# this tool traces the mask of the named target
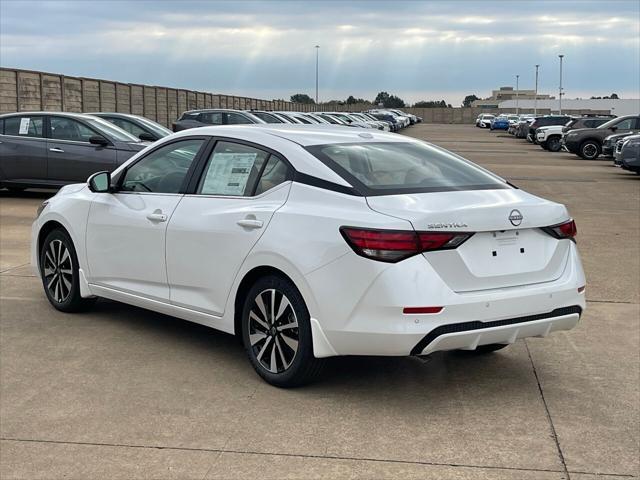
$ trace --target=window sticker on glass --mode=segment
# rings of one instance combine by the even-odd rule
[[[24,117],[20,119],[19,135],[27,135],[29,131],[30,119],[29,117]]]
[[[202,188],[202,194],[211,194],[240,196],[244,195],[247,183],[253,167],[256,161],[257,153],[214,153],[213,157],[210,163]]]

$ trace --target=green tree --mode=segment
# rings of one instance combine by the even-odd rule
[[[356,98],[351,95],[346,99],[346,102],[344,102],[348,105],[355,104],[370,103],[364,99],[360,98]]]
[[[301,93],[296,94],[292,95],[291,94],[290,101],[295,103],[310,104],[315,104],[315,101],[309,95]]]
[[[422,101],[416,102],[413,106],[413,107],[418,108],[452,108],[451,104],[447,104],[444,100],[439,100],[441,101]]]
[[[464,107],[471,107],[472,102],[480,99],[474,94],[470,94],[472,95],[467,95],[464,99],[462,105]]]
[[[390,95],[387,91],[383,91],[378,93],[373,103],[377,105],[381,103],[386,108],[400,108],[405,107],[405,102],[400,98],[394,95]]]

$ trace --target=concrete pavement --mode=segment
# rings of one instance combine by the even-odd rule
[[[570,154],[552,154],[503,133],[488,132],[471,126],[419,124],[405,133],[435,142],[485,166],[532,193],[565,203],[578,224],[578,241],[588,279],[588,309],[576,330],[520,342],[496,354],[480,357],[451,353],[435,353],[430,359],[358,357],[333,359],[323,381],[305,388],[285,391],[268,386],[257,377],[233,337],[163,315],[108,301],[99,301],[91,312],[73,315],[58,313],[46,302],[40,282],[27,267],[30,223],[45,194],[27,192],[21,195],[0,194],[0,479],[23,479],[307,478],[562,479],[629,478],[639,475],[640,279],[640,177],[615,169],[606,161],[583,161]]]

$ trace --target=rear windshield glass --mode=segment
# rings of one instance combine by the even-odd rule
[[[98,117],[86,117],[84,120],[99,131],[106,134],[113,139],[123,142],[133,142],[137,143],[141,141],[140,139],[103,119]]]
[[[361,143],[320,145],[305,147],[308,151],[340,175],[348,182],[366,195],[380,195],[461,190],[498,189],[510,188],[503,180],[456,155],[434,146],[417,142],[372,142]]]

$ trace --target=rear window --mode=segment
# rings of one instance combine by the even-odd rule
[[[13,117],[5,118],[3,131],[5,135],[21,136],[28,137],[43,137],[43,126],[44,124],[42,116],[17,116]]]
[[[305,147],[309,152],[332,169],[348,182],[365,195],[379,195],[464,190],[499,189],[510,188],[503,180],[456,155],[434,146],[417,142],[372,142],[361,143],[320,145]]]
[[[262,112],[252,112],[255,116],[261,119],[267,123],[273,124],[278,123],[284,123],[283,121],[272,115],[268,113]]]

